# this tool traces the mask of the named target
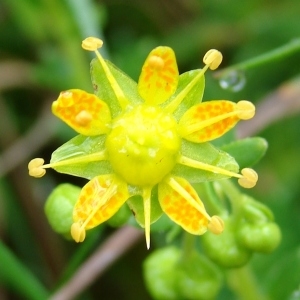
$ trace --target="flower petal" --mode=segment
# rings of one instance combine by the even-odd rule
[[[84,91],[76,89],[72,89],[67,91],[61,92],[57,100],[53,102],[52,106],[52,110],[54,114],[68,124],[72,128],[79,133],[84,135],[91,136],[103,134],[108,132],[111,119],[110,110],[106,103],[101,100],[93,94],[89,94]]]
[[[182,227],[187,231],[192,234],[200,235],[206,232],[209,221],[210,218],[206,212],[203,204],[193,187],[189,183],[189,182],[182,178],[175,177],[169,179],[164,182],[159,184],[159,201],[161,205],[162,210],[176,223]]]
[[[239,120],[236,111],[236,103],[230,101],[222,100],[217,100],[213,101],[205,102],[199,104],[192,107],[184,114],[180,120],[179,124],[180,128],[180,133],[182,137],[190,141],[198,143],[212,140],[217,138],[221,136],[231,129]]]
[[[155,105],[160,104],[166,101],[175,91],[177,87],[179,76],[175,55],[172,49],[168,47],[164,47],[160,46],[151,51],[146,60],[143,66],[141,74],[139,80],[138,85],[138,89],[139,93],[146,103],[150,105]]]
[[[112,175],[102,175],[94,178],[84,186],[80,194],[79,198],[74,207],[73,214],[73,221],[85,229],[91,229],[107,220],[114,215],[129,197],[129,195],[126,183]]]

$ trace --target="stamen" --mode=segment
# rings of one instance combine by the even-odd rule
[[[145,234],[147,249],[151,248],[150,247],[150,231],[151,213],[151,188],[145,188],[144,190],[143,188],[143,192],[144,210]]]
[[[60,107],[68,107],[73,105],[74,103],[73,97],[73,93],[70,91],[65,91],[61,92],[57,100]]]
[[[223,56],[222,55],[218,50],[212,49],[208,51],[203,58],[203,62],[207,65],[208,65],[211,70],[214,70],[218,68],[222,61]]]
[[[189,202],[189,204],[193,206],[195,208],[205,217],[206,217],[210,222],[211,218],[206,211],[204,207],[199,204],[177,181],[173,178],[171,177],[168,179],[166,179],[166,183],[170,185],[173,189],[185,199]]]
[[[242,119],[243,120],[247,120],[253,118],[253,117],[255,114],[255,107],[251,102],[244,100],[240,101],[239,101],[236,106],[237,114],[238,118]]]
[[[82,41],[82,48],[89,51],[94,51],[106,75],[108,80],[110,83],[113,90],[122,109],[123,111],[127,107],[129,103],[122,90],[111,72],[107,64],[97,49],[102,47],[103,43],[103,41],[97,38],[93,37],[89,37]]]
[[[194,160],[184,156],[180,156],[178,160],[178,163],[194,168],[212,172],[215,173],[220,174],[231,177],[239,178],[238,182],[242,187],[247,188],[251,188],[255,186],[258,179],[258,175],[257,174],[254,170],[249,168],[245,168],[241,170],[241,174],[232,172],[222,168],[218,167]]]
[[[251,188],[255,186],[257,182],[258,178],[258,176],[256,172],[253,169],[249,168],[245,168],[241,170],[242,178],[239,179],[238,182],[242,187],[247,188]]]
[[[224,229],[224,221],[218,216],[212,216],[211,219],[210,223],[209,223],[207,228],[213,233],[218,235],[222,233]]]
[[[199,80],[204,74],[209,67],[211,70],[215,70],[221,64],[222,60],[222,54],[218,50],[212,49],[205,54],[203,61],[205,63],[205,67],[202,69],[200,71],[196,77],[179,93],[165,109],[170,113],[173,113],[193,87]]]
[[[45,168],[54,168],[67,165],[83,163],[95,162],[96,161],[106,160],[107,158],[106,153],[107,152],[104,151],[100,152],[83,156],[77,157],[56,162],[47,164],[44,165],[44,159],[40,158],[36,158],[30,161],[28,165],[29,173],[30,176],[38,178],[42,177],[46,172]]]
[[[43,165],[44,163],[44,159],[40,158],[36,158],[32,160],[31,160],[28,165],[29,175],[36,178],[40,178],[44,176],[46,172]]]
[[[164,65],[165,65],[164,60],[160,57],[156,55],[154,55],[150,57],[148,63],[150,67],[159,71],[159,70],[163,69]]]
[[[81,242],[83,242],[86,236],[86,232],[84,227],[77,222],[75,223],[73,223],[71,227],[71,235],[74,240],[78,243]]]

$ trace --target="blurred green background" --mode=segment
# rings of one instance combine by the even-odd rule
[[[50,292],[70,276],[85,258],[108,237],[115,231],[104,224],[88,247],[64,240],[50,229],[43,211],[44,202],[53,188],[60,183],[69,182],[83,186],[85,180],[50,172],[39,181],[27,175],[27,164],[33,157],[44,157],[47,162],[53,151],[76,134],[51,115],[51,102],[56,99],[59,92],[71,88],[80,88],[92,92],[89,74],[89,63],[92,55],[81,49],[81,40],[88,36],[102,37],[105,43],[102,53],[121,69],[137,80],[143,62],[149,51],[155,46],[164,45],[172,47],[176,54],[180,72],[202,67],[202,57],[208,49],[214,48],[220,50],[224,57],[222,68],[239,63],[289,43],[300,38],[300,9],[299,0],[276,1],[194,0],[80,0],[1,0],[0,5],[0,167],[0,237],[6,247],[41,283]],[[259,175],[259,183],[249,193],[269,206],[282,230],[283,239],[279,248],[270,255],[255,255],[251,262],[259,287],[271,299],[299,299],[300,277],[300,176],[300,50],[288,56],[245,70],[246,85],[238,92],[221,88],[217,77],[211,72],[207,76],[207,83],[204,99],[248,99],[257,105],[257,118],[237,129],[237,136],[258,135],[267,139],[269,143],[268,153],[255,168]],[[152,299],[144,287],[142,275],[142,262],[148,254],[142,238],[138,243],[90,286],[78,299],[144,299]],[[0,299],[25,299],[15,282],[23,280],[1,253],[0,270],[6,268],[11,270],[11,280],[0,276]],[[235,299],[229,289],[224,288],[218,299]],[[151,252],[157,247],[154,241]]]

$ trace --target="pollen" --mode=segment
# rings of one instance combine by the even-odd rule
[[[156,55],[154,55],[150,57],[148,62],[150,67],[159,71],[160,70],[162,70],[165,64],[163,59],[160,57]]]
[[[40,158],[36,158],[32,160],[31,160],[28,165],[29,175],[36,178],[40,178],[44,176],[46,172],[46,171],[43,167],[44,163],[44,159]]]
[[[247,120],[253,118],[253,117],[255,114],[255,107],[251,102],[244,100],[240,101],[239,101],[236,106],[237,114],[238,118],[242,119],[243,120]]]
[[[210,69],[213,70],[217,69],[221,63],[223,58],[222,53],[215,49],[211,49],[204,55],[203,60],[204,63],[209,66]]]
[[[208,230],[217,235],[222,233],[224,229],[224,221],[218,216],[212,216],[209,224],[208,225]]]
[[[82,47],[84,50],[91,51],[95,51],[103,46],[103,41],[101,39],[93,37],[88,37],[82,41]]]
[[[242,187],[247,188],[251,188],[255,186],[257,182],[258,178],[258,176],[256,172],[253,169],[249,168],[243,168],[241,172],[242,176],[238,181],[238,182]]]

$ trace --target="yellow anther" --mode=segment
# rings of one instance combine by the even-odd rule
[[[238,182],[242,187],[247,188],[251,188],[255,186],[257,182],[258,178],[258,176],[256,172],[253,169],[249,168],[245,168],[241,170],[242,177],[238,180]]]
[[[101,39],[93,37],[88,37],[82,41],[82,47],[84,50],[91,51],[95,51],[103,46],[103,41]]]
[[[44,160],[41,158],[36,158],[32,160],[31,160],[28,165],[29,174],[30,176],[38,178],[43,177],[46,172],[44,168],[43,169]]]
[[[222,233],[224,229],[224,221],[218,216],[212,216],[209,224],[208,225],[208,230],[217,235]]]
[[[92,120],[92,115],[88,112],[85,110],[80,111],[78,114],[77,114],[75,118],[75,122],[79,125],[83,126],[87,126]]]
[[[243,120],[247,120],[252,118],[255,114],[255,107],[251,102],[244,100],[240,101],[236,104],[236,109],[238,118],[239,118]]]
[[[153,69],[160,70],[164,67],[164,61],[161,57],[154,55],[150,57],[148,62],[151,68],[152,67]]]
[[[77,222],[75,223],[73,223],[71,227],[71,235],[72,237],[77,243],[82,242],[83,242],[86,236],[86,232],[84,228]]]
[[[208,65],[211,70],[214,70],[218,68],[222,61],[223,56],[222,55],[218,50],[212,49],[205,54],[203,58],[203,62],[207,65]]]
[[[73,105],[74,104],[73,97],[73,93],[70,91],[64,91],[62,92],[61,92],[58,99],[58,103],[60,107],[68,107]]]

